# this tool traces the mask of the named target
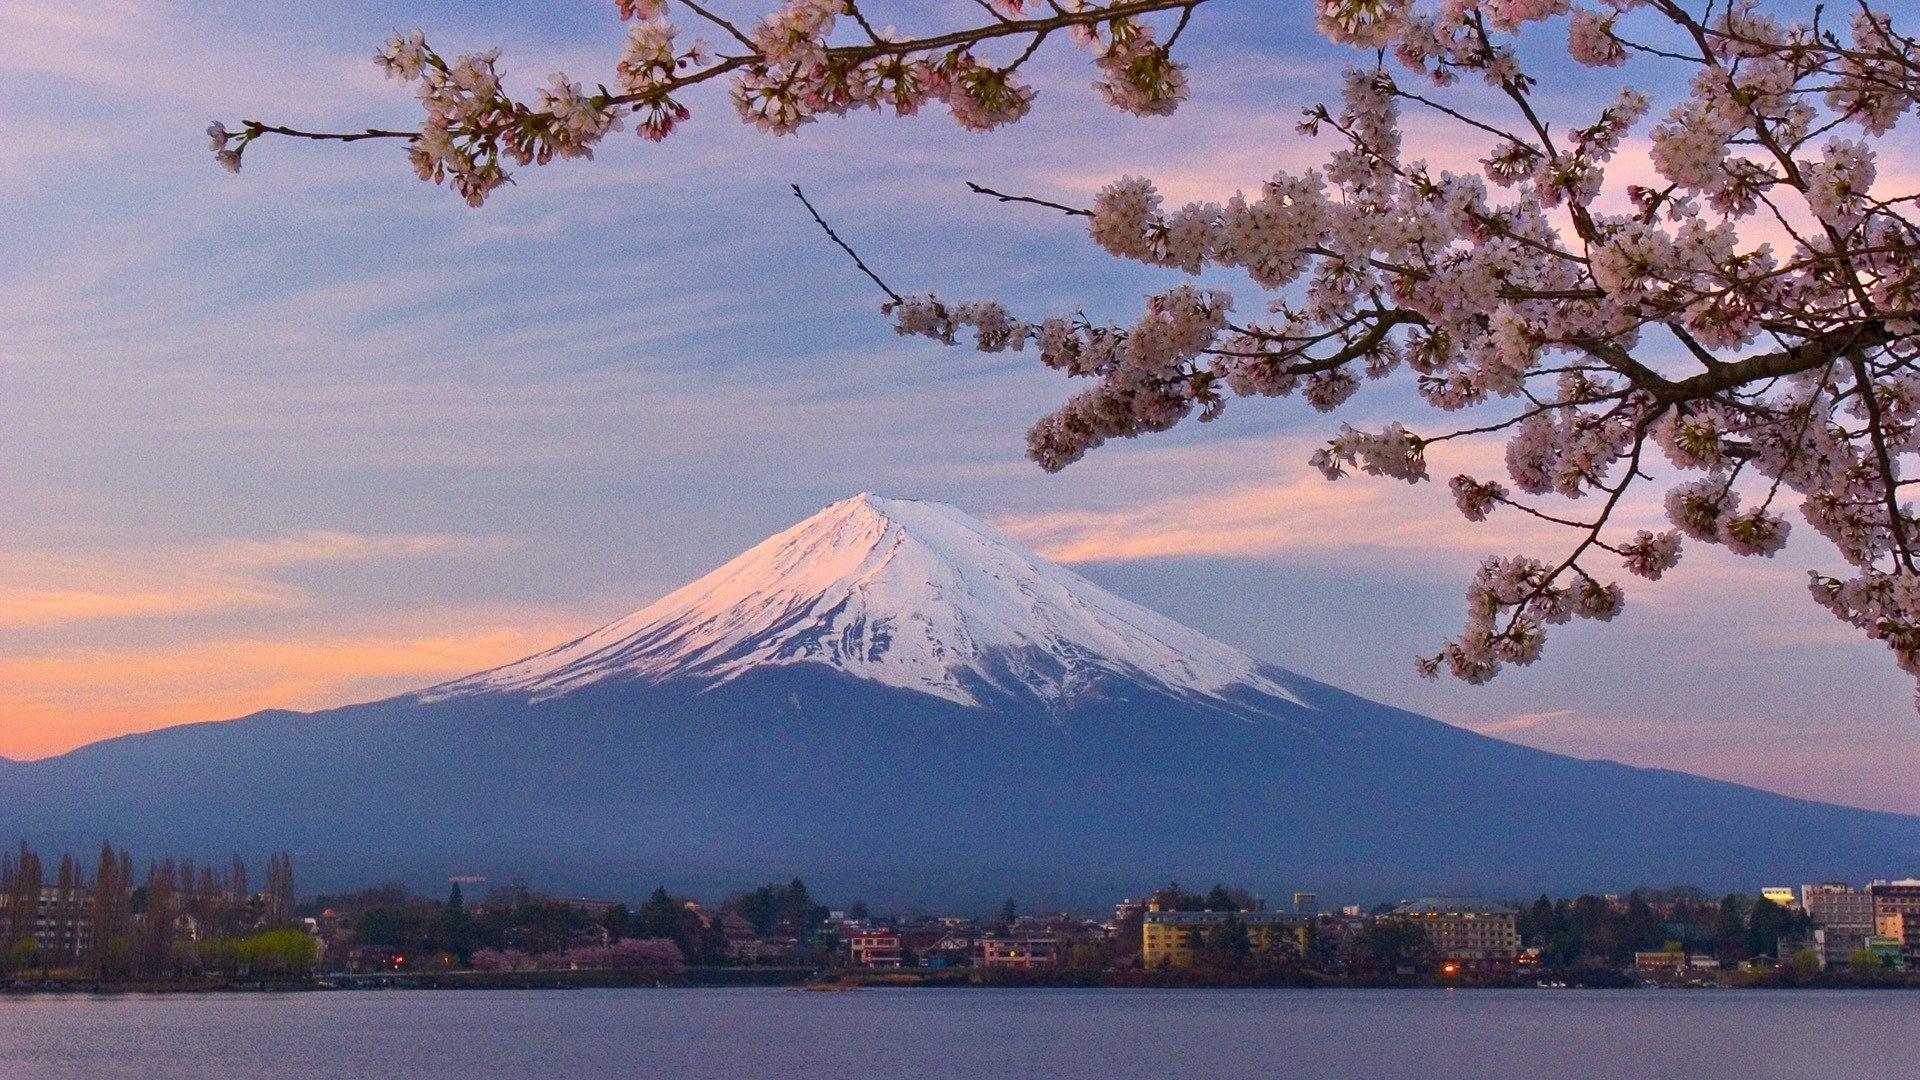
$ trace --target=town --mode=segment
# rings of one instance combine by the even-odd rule
[[[1315,892],[1295,892],[1284,905],[1224,884],[1196,893],[1173,884],[1118,902],[1109,916],[1021,911],[1011,899],[990,915],[878,914],[858,900],[839,911],[815,898],[802,879],[743,890],[712,906],[659,889],[637,902],[540,893],[521,883],[456,877],[444,898],[418,895],[399,885],[296,899],[292,856],[271,854],[257,891],[244,859],[215,867],[161,858],[136,877],[130,854],[104,844],[91,874],[72,855],[48,863],[24,843],[0,859],[0,987],[13,990],[370,986],[471,987],[786,983],[824,988],[892,985],[1261,986],[1920,986],[1920,879],[1762,887],[1755,895],[1712,895],[1688,886],[1525,902],[1439,894],[1374,905],[1324,906]]]

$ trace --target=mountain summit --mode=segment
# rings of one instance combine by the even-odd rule
[[[413,694],[314,713],[272,712],[103,741],[54,759],[0,765],[0,822],[47,849],[89,850],[105,836],[143,852],[213,860],[235,851],[294,850],[307,887],[332,889],[394,879],[437,890],[451,874],[527,879],[546,889],[634,897],[664,882],[703,897],[800,873],[826,894],[890,904],[982,911],[1012,894],[1026,904],[1094,910],[1168,880],[1238,882],[1271,895],[1298,887],[1358,901],[1463,889],[1506,897],[1692,882],[1714,890],[1751,889],[1757,882],[1873,878],[1920,866],[1920,818],[1813,803],[1679,773],[1560,757],[1372,702],[1258,660],[1092,585],[950,506],[861,495],[835,504],[633,615],[544,654]]]
[[[1144,684],[1167,694],[1226,705],[1235,689],[1299,701],[1248,655],[1119,597],[1040,557],[957,508],[937,503],[883,498],[864,493],[827,507],[642,610],[572,642],[506,666],[424,691],[421,700],[437,701],[484,693],[521,692],[538,702],[608,679],[695,679],[714,686],[767,667],[816,663],[861,679],[973,706],[1029,699],[1057,709],[1104,696],[1116,686]]]

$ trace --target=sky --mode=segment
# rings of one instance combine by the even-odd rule
[[[1857,806],[1920,812],[1913,682],[1807,598],[1806,571],[1838,562],[1806,528],[1773,560],[1742,560],[1696,546],[1665,581],[1638,585],[1613,624],[1559,629],[1541,662],[1482,687],[1418,680],[1411,662],[1457,629],[1469,571],[1486,553],[1558,554],[1564,541],[1504,521],[1462,522],[1441,484],[1321,480],[1304,461],[1339,421],[1431,420],[1400,386],[1369,385],[1337,419],[1292,400],[1235,402],[1218,422],[1110,447],[1051,477],[1023,460],[1024,429],[1074,388],[1026,354],[988,356],[895,336],[878,313],[879,294],[818,231],[786,189],[795,181],[897,289],[999,298],[1025,315],[1075,311],[1122,320],[1177,276],[1104,257],[1069,219],[967,195],[965,181],[1079,202],[1121,174],[1151,175],[1173,199],[1223,198],[1327,152],[1294,129],[1300,107],[1334,97],[1347,54],[1313,37],[1304,6],[1222,1],[1200,10],[1186,39],[1194,94],[1174,120],[1130,118],[1099,107],[1084,58],[1063,46],[1031,71],[1041,95],[1028,122],[981,137],[942,118],[830,120],[778,141],[741,126],[720,91],[691,94],[694,121],[665,145],[615,136],[593,161],[524,171],[481,212],[412,177],[397,146],[257,145],[238,178],[214,167],[200,131],[215,117],[354,127],[411,123],[416,106],[368,60],[389,29],[422,26],[446,50],[500,46],[512,83],[530,87],[555,70],[604,79],[622,35],[607,3],[0,1],[0,437],[0,756],[39,757],[117,734],[277,707],[318,708],[394,694],[518,658],[626,614],[829,502],[863,490],[956,503],[1114,590],[1269,660],[1386,702],[1547,750],[1673,768]],[[1610,96],[1611,84],[1548,60],[1547,95],[1575,110]],[[1436,456],[1432,472],[1498,475],[1499,444],[1467,443]],[[1438,160],[1471,152],[1438,128],[1414,124],[1409,146]],[[962,15],[958,1],[899,6],[903,29]],[[1654,523],[1657,490],[1624,513]]]

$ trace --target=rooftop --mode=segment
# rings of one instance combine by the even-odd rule
[[[1251,925],[1264,925],[1293,920],[1298,916],[1276,911],[1150,911],[1143,916],[1145,922],[1160,925],[1186,925],[1191,926],[1216,925],[1235,920]]]
[[[1484,915],[1512,915],[1518,912],[1506,905],[1470,896],[1430,896],[1407,900],[1394,909],[1396,915],[1438,915],[1461,914]]]

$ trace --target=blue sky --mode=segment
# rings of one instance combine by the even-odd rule
[[[1557,551],[1512,525],[1460,523],[1443,489],[1316,479],[1304,457],[1336,422],[1293,401],[1237,402],[1220,422],[1110,449],[1055,477],[1023,461],[1024,428],[1072,389],[1026,355],[984,356],[895,337],[877,314],[877,298],[785,191],[796,180],[898,289],[997,297],[1028,314],[1074,310],[1121,319],[1172,276],[1103,257],[1068,220],[967,196],[964,180],[1075,200],[1128,171],[1153,176],[1176,197],[1221,198],[1325,152],[1292,130],[1300,106],[1332,97],[1345,55],[1312,37],[1303,5],[1216,3],[1189,31],[1194,96],[1175,121],[1132,119],[1098,108],[1083,57],[1063,48],[1033,72],[1042,93],[1029,122],[990,136],[967,135],[936,114],[905,123],[860,116],[773,141],[740,125],[718,92],[693,96],[694,123],[663,146],[615,137],[594,161],[526,171],[481,212],[413,179],[395,146],[259,145],[238,179],[214,168],[199,132],[212,117],[342,125],[409,123],[413,102],[367,61],[389,28],[421,25],[445,48],[504,46],[503,65],[523,87],[558,69],[599,78],[621,39],[609,4],[1,2],[0,19],[0,403],[0,754],[35,756],[129,730],[280,705],[312,708],[396,692],[513,658],[629,611],[826,503],[860,490],[951,501],[998,523],[1105,584],[1263,657],[1391,703],[1553,750],[1685,769],[1820,798],[1920,812],[1912,683],[1804,597],[1805,571],[1834,561],[1805,535],[1773,561],[1741,561],[1696,548],[1668,581],[1631,590],[1628,612],[1610,626],[1563,629],[1540,664],[1483,689],[1417,680],[1410,659],[1453,631],[1468,568],[1487,551]],[[1363,390],[1349,420],[1427,419],[1396,387]],[[1602,100],[1610,85],[1553,63],[1549,91],[1569,102]],[[900,25],[930,25],[958,4],[901,5]],[[1411,144],[1451,153],[1442,133],[1418,127]],[[1488,445],[1463,449],[1463,464],[1498,459]]]

